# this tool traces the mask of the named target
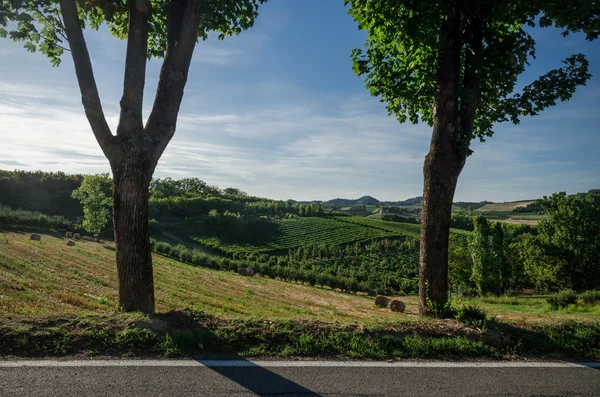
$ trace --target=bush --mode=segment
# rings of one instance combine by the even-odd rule
[[[553,310],[556,310],[560,308],[564,308],[572,304],[577,304],[577,297],[576,293],[572,290],[563,290],[556,293],[552,294],[547,300]]]
[[[589,290],[591,291],[586,291],[580,295],[580,297],[583,303],[587,305],[592,305],[598,303],[600,303],[600,290]]]
[[[456,318],[457,310],[452,303],[453,302],[448,301],[441,303],[430,301],[428,303],[429,310],[434,314],[435,318],[443,319],[448,318]]]
[[[487,312],[483,309],[476,306],[468,305],[464,305],[456,310],[456,320],[467,325],[473,326],[481,328],[487,324]]]

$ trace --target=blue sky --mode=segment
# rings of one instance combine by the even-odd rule
[[[179,118],[177,131],[156,169],[155,177],[197,177],[220,187],[236,186],[252,194],[280,199],[329,199],[337,197],[355,198],[368,194],[383,200],[397,200],[422,195],[422,167],[432,132],[426,125],[399,124],[364,87],[363,82],[351,69],[350,50],[364,45],[365,33],[358,30],[341,0],[274,0],[263,5],[255,27],[225,41],[208,40],[197,45]],[[521,125],[503,124],[496,126],[496,134],[484,143],[476,143],[458,182],[456,201],[506,201],[539,197],[557,191],[578,192],[600,187],[600,41],[588,43],[578,34],[563,39],[555,29],[536,29],[532,33],[538,42],[537,57],[519,82],[526,84],[552,68],[561,66],[560,60],[578,51],[587,54],[594,76],[586,87],[581,87],[571,101],[557,105],[538,116],[522,120]],[[83,111],[69,53],[59,68],[54,68],[41,54],[26,53],[21,44],[0,39],[0,169],[59,170],[71,173],[109,172],[109,166],[91,132]],[[116,129],[126,44],[103,31],[85,31],[103,104],[110,125]],[[148,66],[145,100],[146,117],[153,100],[161,60],[152,60]]]

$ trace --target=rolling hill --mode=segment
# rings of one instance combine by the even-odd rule
[[[408,299],[406,314],[400,314],[376,308],[373,304],[373,300],[363,295],[350,294],[262,277],[243,277],[233,272],[221,271],[195,267],[158,255],[154,255],[154,269],[157,311],[164,312],[184,307],[197,309],[209,314],[227,318],[251,318],[258,315],[264,318],[310,319],[328,321],[352,322],[356,320],[383,322],[415,317],[418,312],[416,299]],[[59,314],[114,313],[118,298],[117,277],[113,244],[79,240],[73,248],[65,245],[66,240],[55,235],[43,234],[40,242],[29,240],[29,235],[24,233],[0,232],[0,316]]]

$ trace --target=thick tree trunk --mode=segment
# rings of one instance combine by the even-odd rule
[[[420,315],[425,316],[432,315],[435,310],[443,308],[448,298],[448,243],[452,204],[458,177],[464,165],[465,158],[458,150],[457,139],[460,128],[459,107],[461,36],[461,18],[458,11],[447,17],[440,30],[438,62],[436,77],[436,93],[434,113],[434,124],[430,150],[426,157],[424,165],[424,187],[421,219],[419,289]]]
[[[125,156],[118,164],[113,166],[113,215],[119,285],[119,302],[125,311],[140,311],[153,314],[155,305],[151,249],[150,245],[148,220],[149,214],[149,188],[153,167]]]

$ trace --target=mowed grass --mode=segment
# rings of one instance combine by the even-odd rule
[[[414,296],[398,297],[407,304],[405,313],[394,313],[374,306],[374,300],[362,294],[351,294],[256,276],[252,278],[239,276],[235,273],[195,267],[154,254],[154,269],[157,312],[164,312],[189,308],[222,318],[263,319],[302,319],[344,323],[383,324],[411,321],[423,321],[418,316],[418,299]],[[117,276],[113,244],[78,241],[76,246],[67,248],[65,239],[45,234],[40,242],[29,240],[29,234],[0,232],[0,316],[26,315],[30,316],[92,313],[113,314],[118,308]],[[544,296],[456,299],[455,304],[466,303],[479,306],[501,321],[514,323],[556,323],[564,320],[597,321],[600,316],[600,305],[551,310]]]
[[[154,254],[154,270],[157,312],[163,312],[188,308],[225,318],[246,318],[307,319],[345,323],[357,321],[373,324],[412,320],[417,320],[418,308],[416,298],[405,299],[408,310],[404,313],[394,313],[387,309],[375,308],[373,299],[362,295],[349,294],[261,277],[242,277],[235,273],[194,267]],[[29,240],[29,234],[9,233],[0,232],[0,316],[97,313],[110,313],[117,310],[118,293],[116,268],[113,244],[79,240],[75,247],[67,247],[65,239],[44,234],[40,242]]]
[[[583,306],[573,305],[563,309],[556,310],[552,310],[547,302],[548,295],[526,295],[515,297],[506,296],[496,297],[484,297],[459,299],[457,302],[475,305],[482,308],[492,315],[505,322],[516,323],[538,323],[543,322],[550,323],[554,323],[566,320],[589,321],[598,321],[600,318],[600,304]]]
[[[474,211],[479,212],[502,211],[506,211],[508,212],[512,211],[516,208],[520,207],[524,207],[533,202],[534,201],[519,201],[517,202],[509,202],[501,203],[487,204]]]

